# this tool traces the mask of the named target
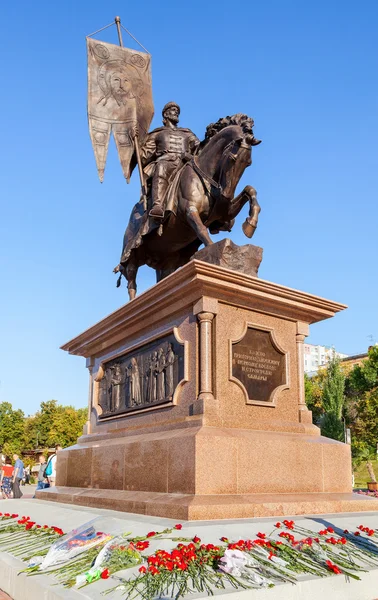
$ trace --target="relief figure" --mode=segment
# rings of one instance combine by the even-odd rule
[[[118,363],[111,368],[111,391],[110,408],[110,412],[116,411],[120,408],[121,402],[121,387],[123,382],[123,378],[121,366]]]
[[[147,384],[146,403],[152,403],[156,401],[157,397],[157,353],[156,351],[151,354],[148,366],[147,373]]]
[[[175,361],[175,355],[173,351],[173,347],[171,343],[168,343],[168,349],[167,353],[165,357],[165,361],[166,369],[165,367],[166,385],[166,398],[173,398],[174,388],[174,380],[173,365]]]
[[[132,407],[137,406],[142,404],[142,398],[140,384],[140,380],[139,369],[137,361],[135,357],[133,357],[127,369],[128,382],[129,392],[129,402],[128,406]]]
[[[166,367],[165,360],[164,348],[159,348],[158,352],[157,363],[157,400],[160,401],[165,399],[165,365]]]
[[[108,412],[109,411],[108,392],[108,386],[107,381],[105,376],[103,376],[99,383],[98,399],[98,403],[104,413]]]

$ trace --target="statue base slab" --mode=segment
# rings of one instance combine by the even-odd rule
[[[63,349],[86,358],[90,374],[89,417],[84,433],[75,445],[58,453],[56,488],[38,491],[36,497],[71,503],[181,519],[216,519],[289,514],[371,510],[371,503],[352,494],[350,446],[321,436],[305,404],[303,370],[303,343],[310,324],[334,316],[344,305],[259,279],[255,276],[195,259],[66,344]],[[209,249],[210,256],[234,255],[232,264],[243,265],[234,247],[225,240]],[[247,248],[240,255],[256,252]]]
[[[304,515],[331,514],[356,512],[369,512],[378,510],[378,499],[371,498],[353,493],[324,493],[280,494],[268,493],[264,494],[200,495],[170,494],[120,490],[56,487],[37,493],[37,498],[81,506],[100,508],[144,515],[169,518],[180,521],[242,519]]]

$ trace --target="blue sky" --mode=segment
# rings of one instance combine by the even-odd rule
[[[52,398],[78,407],[86,405],[88,384],[84,358],[69,356],[58,347],[126,302],[126,286],[116,289],[112,268],[118,263],[123,233],[131,207],[138,196],[138,177],[127,187],[113,145],[110,149],[103,185],[98,181],[86,120],[86,35],[107,24],[119,13],[123,23],[151,51],[155,110],[154,127],[159,125],[162,105],[170,99],[181,104],[181,123],[202,138],[207,124],[227,114],[246,112],[255,118],[255,134],[264,142],[254,150],[253,164],[245,173],[239,188],[248,183],[256,187],[262,210],[253,243],[265,248],[260,277],[348,304],[350,308],[329,321],[312,326],[309,342],[330,345],[349,355],[367,350],[370,334],[378,342],[377,301],[377,231],[378,125],[377,36],[378,4],[376,0],[319,2],[269,0],[222,2],[217,1],[181,3],[170,1],[137,3],[93,0],[67,0],[61,3],[3,2],[0,10],[2,71],[1,117],[0,322],[0,401],[7,400],[31,415],[41,402]],[[154,284],[154,272],[145,267],[139,273],[139,292]],[[237,218],[231,238],[238,244],[247,243],[240,229],[248,207]],[[117,44],[115,27],[96,37]]]

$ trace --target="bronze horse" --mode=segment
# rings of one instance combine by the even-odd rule
[[[136,277],[138,268],[145,264],[155,269],[159,281],[187,263],[202,243],[207,246],[213,243],[209,234],[232,230],[234,219],[249,200],[249,215],[242,227],[246,237],[252,237],[257,225],[260,208],[256,196],[256,190],[250,185],[246,186],[240,194],[234,197],[236,187],[246,167],[252,164],[251,154],[252,146],[261,143],[255,139],[252,130],[253,120],[245,115],[238,114],[220,120],[207,128],[206,137],[200,148],[197,156],[183,166],[176,180],[174,208],[167,212],[163,224],[159,226],[149,215],[141,201],[135,205],[124,238],[123,250],[120,263],[113,271],[121,273],[118,284],[123,274],[128,282],[129,299],[133,299],[136,294]]]

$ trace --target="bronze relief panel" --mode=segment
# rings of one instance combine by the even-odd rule
[[[134,351],[125,354],[102,364],[102,376],[99,381],[98,402],[103,412],[98,418],[103,418],[117,416],[163,404],[172,403],[175,391],[180,382],[185,379],[184,356],[184,345],[176,340],[175,335],[171,334],[140,347]]]
[[[288,388],[287,363],[286,353],[277,344],[272,330],[263,329],[249,325],[241,339],[231,342],[231,379],[240,385],[245,393],[247,403],[273,405],[275,393],[280,389]]]

